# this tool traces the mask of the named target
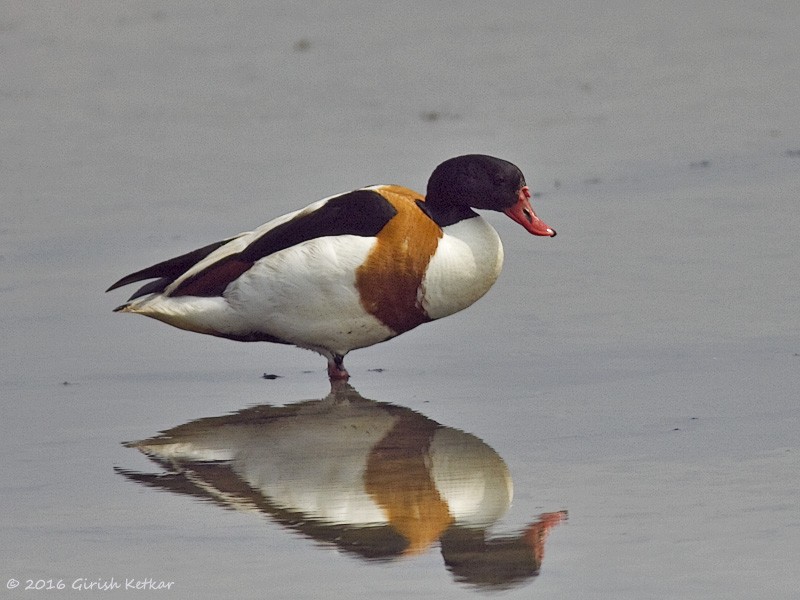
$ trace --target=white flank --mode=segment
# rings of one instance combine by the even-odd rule
[[[228,286],[222,297],[173,297],[162,294],[155,294],[132,302],[125,311],[143,314],[183,329],[220,335],[244,336],[260,332],[324,354],[334,353],[345,354],[350,350],[375,344],[392,336],[392,331],[363,309],[355,284],[356,271],[366,258],[376,241],[373,237],[346,235],[316,238],[272,254],[258,261],[246,272]],[[225,249],[246,240],[243,236],[220,249],[223,257],[231,252]],[[189,272],[197,272],[200,268],[195,267]],[[198,264],[210,264],[207,259]]]

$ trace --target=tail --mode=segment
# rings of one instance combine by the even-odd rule
[[[127,303],[115,308],[114,312],[125,312],[131,301],[143,296],[155,293],[161,293],[173,282],[195,264],[203,259],[217,249],[229,242],[235,238],[229,238],[165,261],[156,264],[126,276],[111,285],[106,291],[107,292],[135,282],[151,279],[157,280],[150,282],[140,288],[129,298]]]

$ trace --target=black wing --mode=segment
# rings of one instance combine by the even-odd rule
[[[233,238],[229,238],[192,251],[174,258],[161,262],[126,276],[111,285],[106,291],[107,292],[135,282],[158,278],[158,280],[147,284],[138,290],[129,300],[148,294],[162,291],[173,281],[198,262],[220,247],[230,242]]]
[[[249,269],[257,260],[279,251],[309,240],[321,237],[342,235],[375,236],[398,211],[378,191],[361,189],[334,197],[314,211],[302,214],[265,232],[241,251],[224,257],[183,281],[170,295],[175,296],[187,295],[209,297],[221,295],[230,282]],[[173,282],[198,262],[215,250],[235,238],[231,238],[152,266],[127,276],[112,285],[108,291],[136,281],[159,278],[139,289],[130,299],[153,293],[162,292]]]
[[[398,211],[377,191],[364,189],[360,189],[332,198],[317,210],[297,217],[268,231],[242,251],[240,259],[252,262],[276,252],[315,238],[342,235],[375,236]]]

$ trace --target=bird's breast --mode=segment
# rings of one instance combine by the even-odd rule
[[[504,257],[502,244],[496,231],[481,217],[477,216],[446,227],[435,253],[431,259],[421,286],[422,296],[421,305],[430,319],[438,319],[455,313],[468,307],[488,292],[497,279],[501,271]]]

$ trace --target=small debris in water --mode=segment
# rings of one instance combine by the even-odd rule
[[[438,110],[427,110],[419,112],[419,118],[424,121],[432,123],[444,120],[452,121],[456,121],[461,118],[459,114],[450,112],[446,110],[442,111]]]
[[[262,375],[262,379],[270,380],[274,380],[279,378],[282,376],[275,374],[271,374],[265,373]]]
[[[311,49],[311,42],[308,38],[303,38],[296,41],[293,45],[293,49],[297,52],[305,52]]]
[[[693,162],[689,163],[691,168],[706,168],[710,166],[711,165],[711,161],[707,159],[706,159],[698,161]]]

